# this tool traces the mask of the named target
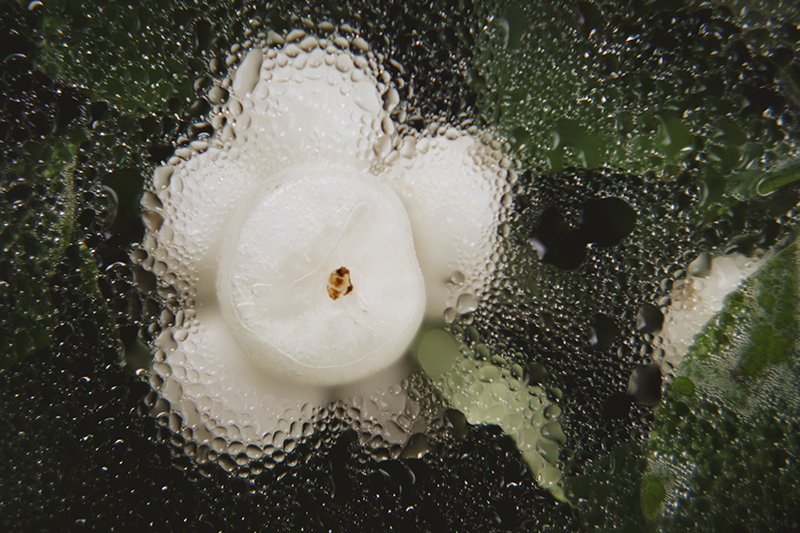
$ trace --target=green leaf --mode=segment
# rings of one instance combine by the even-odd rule
[[[3,189],[10,192],[11,200],[19,196],[19,200],[9,202],[9,193],[0,204],[0,218],[6,222],[0,230],[0,239],[6,259],[0,277],[0,314],[4,317],[2,336],[4,341],[0,350],[0,369],[22,360],[29,354],[48,346],[55,325],[55,307],[51,297],[49,286],[54,270],[72,237],[75,214],[74,164],[78,146],[85,138],[80,132],[73,131],[66,136],[29,143],[24,147],[28,155],[17,158],[3,177]]]
[[[656,475],[647,475],[642,479],[640,498],[641,496],[641,506],[644,516],[649,519],[653,518],[666,496],[666,490],[662,481]]]
[[[800,378],[800,303],[798,287],[800,257],[798,244],[793,244],[777,253],[726,299],[722,310],[704,326],[680,364],[667,390],[666,401],[657,408],[649,443],[649,468],[665,491],[646,478],[642,486],[642,510],[666,531],[721,531],[735,526],[754,531],[777,529],[791,524],[798,495],[796,480],[800,475],[800,465],[790,458],[800,455],[800,436],[791,425],[800,415],[800,396],[797,383]],[[681,509],[679,513],[662,514],[658,512],[660,499],[665,499],[667,509]]]
[[[45,12],[40,29],[41,37],[34,61],[49,76],[74,87],[83,89],[93,101],[106,101],[121,111],[136,116],[143,116],[152,111],[164,108],[168,100],[175,99],[188,104],[194,96],[193,82],[204,74],[204,64],[188,60],[187,53],[200,52],[207,43],[195,36],[198,29],[190,24],[191,18],[179,16],[175,6],[163,6],[151,1],[133,3],[116,0],[97,2],[92,1],[76,2],[62,0],[44,3]]]

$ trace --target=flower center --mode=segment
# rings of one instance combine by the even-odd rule
[[[343,266],[330,273],[327,289],[327,293],[332,300],[336,300],[342,296],[350,294],[354,288],[350,277],[350,270]]]
[[[389,366],[403,355],[421,322],[425,305],[425,286],[415,253],[410,224],[401,202],[388,187],[369,176],[330,167],[303,169],[294,168],[266,180],[261,190],[232,222],[229,238],[222,252],[217,294],[224,316],[238,344],[250,357],[270,371],[300,382],[330,386],[361,379]]]

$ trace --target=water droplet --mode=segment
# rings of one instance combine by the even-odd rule
[[[380,104],[375,86],[371,81],[363,80],[355,84],[355,89],[353,93],[353,100],[363,110],[376,115],[380,112]],[[337,60],[337,69],[338,67],[338,58]],[[338,56],[341,57],[348,57],[346,56]]]
[[[457,301],[456,311],[460,314],[470,313],[476,310],[478,306],[478,301],[477,297],[473,294],[465,293],[460,295]]]
[[[639,310],[636,317],[636,329],[642,333],[649,334],[658,333],[662,328],[664,321],[664,316],[659,308],[651,304],[644,304]]]
[[[353,61],[350,56],[345,54],[341,54],[336,57],[335,61],[335,65],[338,70],[344,73],[348,73],[354,68]]]
[[[233,84],[233,91],[235,95],[243,96],[251,92],[258,82],[261,66],[263,59],[263,53],[260,48],[249,51],[242,64],[237,69]]]
[[[658,405],[661,399],[661,371],[659,365],[651,364],[653,365],[641,365],[636,367],[631,373],[629,379],[627,392],[639,403],[644,405],[653,406]]]
[[[695,277],[706,278],[711,270],[711,255],[707,252],[703,252],[698,255],[698,257],[688,265],[687,270],[688,274]]]

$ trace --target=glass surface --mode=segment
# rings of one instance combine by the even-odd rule
[[[4,430],[0,468],[0,522],[3,530],[352,531],[795,531],[800,490],[800,252],[796,243],[800,213],[800,7],[781,0],[366,2],[18,1],[3,1],[0,199],[2,254],[0,277],[0,412]],[[211,230],[227,227],[229,220],[209,207],[225,198],[226,159],[240,157],[255,172],[305,160],[273,138],[289,138],[321,116],[328,117],[307,137],[306,158],[334,157],[338,166],[382,180],[404,202],[417,245],[423,275],[458,256],[465,266],[435,278],[424,321],[404,358],[372,379],[315,388],[260,379],[262,371],[232,357],[237,339],[203,354],[203,332],[228,327],[202,311],[216,298],[216,277],[204,278],[185,241],[171,241],[197,217]],[[224,154],[219,194],[203,197],[186,179],[214,149]],[[337,96],[299,86],[317,75],[324,71]],[[253,116],[255,127],[243,118],[264,101],[282,112]],[[343,284],[345,271],[330,263],[325,280]],[[342,236],[360,215],[360,203],[344,219]],[[346,279],[357,292],[362,285],[355,268]],[[272,294],[259,278],[254,297]],[[320,114],[301,114],[303,100]],[[352,141],[352,151],[331,148]]]

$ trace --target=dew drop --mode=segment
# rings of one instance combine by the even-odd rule
[[[263,53],[260,48],[256,48],[248,53],[244,60],[237,70],[233,85],[233,90],[236,95],[245,95],[251,92],[258,82],[261,66],[263,59]]]
[[[457,301],[457,305],[456,309],[459,314],[463,314],[473,312],[477,309],[479,301],[475,295],[469,293],[465,293],[460,295]]]
[[[376,115],[380,112],[381,108],[380,105],[374,84],[371,81],[363,80],[355,84],[355,89],[353,95],[354,102],[363,110]],[[348,56],[339,56],[343,58]],[[337,60],[337,69],[338,67],[338,58]]]

